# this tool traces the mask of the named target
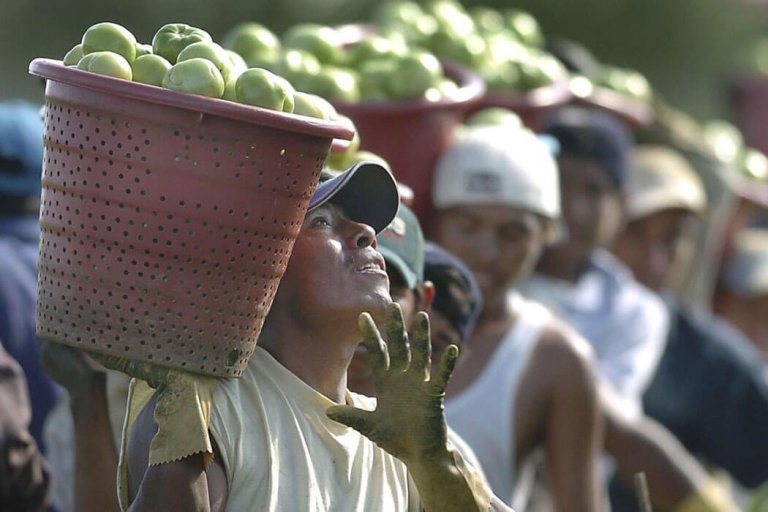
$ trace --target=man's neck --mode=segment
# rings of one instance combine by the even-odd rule
[[[587,268],[589,254],[576,256],[569,254],[567,250],[553,248],[544,252],[536,268],[536,272],[543,275],[551,278],[574,283],[578,281],[584,273]]]
[[[281,321],[273,319],[260,335],[259,346],[268,351],[274,358],[308,385],[331,400],[337,403],[344,403],[347,389],[347,370],[359,338],[359,333],[350,333],[345,336],[340,334],[339,322],[327,322],[317,325],[305,325],[295,321]]]

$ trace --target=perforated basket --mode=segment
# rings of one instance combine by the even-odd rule
[[[38,58],[30,64],[30,73],[46,78],[45,126],[37,330],[41,338],[99,353],[217,376],[238,377],[246,366],[286,265],[333,138],[351,139],[352,131],[339,124],[274,112],[224,101],[177,93],[152,86],[109,78],[66,67],[59,62]]]

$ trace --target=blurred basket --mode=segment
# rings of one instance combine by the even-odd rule
[[[573,97],[568,82],[563,81],[540,87],[524,92],[517,93],[496,91],[488,91],[478,104],[477,109],[497,107],[509,109],[517,114],[525,126],[533,130],[537,130],[541,128],[548,115],[571,101]]]
[[[640,131],[650,126],[654,119],[653,107],[649,104],[642,101],[632,99],[626,96],[608,89],[600,87],[592,87],[587,90],[585,94],[573,94],[573,102],[576,104],[594,108],[607,112],[614,115],[627,124],[629,128],[635,131]]]
[[[37,330],[41,338],[95,352],[220,377],[239,377],[247,364],[284,270],[333,138],[351,138],[352,131],[341,125],[173,91],[97,75],[63,66],[59,61],[36,59],[30,65],[30,73],[47,79],[46,100]]]
[[[431,189],[433,172],[438,157],[452,139],[455,127],[459,125],[485,92],[485,85],[477,75],[459,66],[447,62],[443,64],[446,75],[458,84],[458,90],[450,97],[444,97],[436,101],[428,101],[419,99],[374,103],[350,103],[334,102],[337,111],[351,118],[360,133],[361,149],[380,155],[389,163],[396,178],[410,187],[414,193],[413,209],[423,224],[427,225],[431,210]]]

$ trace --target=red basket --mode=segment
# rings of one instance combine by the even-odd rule
[[[574,95],[574,103],[602,110],[616,116],[629,126],[629,128],[635,131],[640,131],[650,126],[654,118],[654,114],[652,106],[639,100],[635,100],[612,90],[599,87],[593,87],[587,95]]]
[[[36,58],[30,65],[30,73],[47,79],[37,325],[39,337],[98,353],[221,377],[238,377],[246,366],[286,265],[333,138],[352,138],[352,131],[338,124],[158,88],[68,68],[57,61]]]
[[[449,63],[443,63],[447,76],[457,82],[459,88],[455,95],[432,102],[421,100],[409,100],[378,103],[349,103],[333,102],[337,110],[352,119],[360,134],[361,148],[379,155],[389,163],[396,178],[410,187],[414,194],[413,210],[423,223],[427,224],[431,209],[431,187],[434,168],[438,157],[449,143],[457,126],[485,93],[485,85],[478,76],[459,66]]]
[[[496,91],[488,91],[478,104],[476,109],[496,107],[505,108],[517,113],[524,125],[533,130],[540,129],[547,116],[559,108],[569,103],[573,97],[568,82],[564,81],[533,89],[523,93],[512,93]]]

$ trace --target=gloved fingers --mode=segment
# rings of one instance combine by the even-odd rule
[[[405,328],[401,310],[399,304],[393,302],[387,306],[385,317],[385,329],[390,359],[390,368],[392,371],[403,372],[409,367],[411,357],[408,339]]]
[[[332,420],[354,429],[367,437],[371,437],[375,429],[374,424],[374,412],[365,410],[350,406],[344,405],[335,405],[330,407],[326,411],[326,416]]]
[[[370,314],[364,312],[360,314],[358,321],[358,326],[363,336],[363,342],[371,359],[370,363],[372,368],[375,383],[379,383],[387,373],[390,365],[390,360],[387,347],[380,334]]]
[[[414,323],[413,337],[411,347],[412,360],[411,365],[411,370],[423,376],[424,381],[428,381],[430,376],[431,356],[431,341],[429,318],[425,312],[419,312],[416,316]]]
[[[445,390],[455,367],[458,357],[458,347],[452,343],[446,348],[441,357],[437,374],[431,381],[431,393],[435,396],[441,396],[445,394]]]

